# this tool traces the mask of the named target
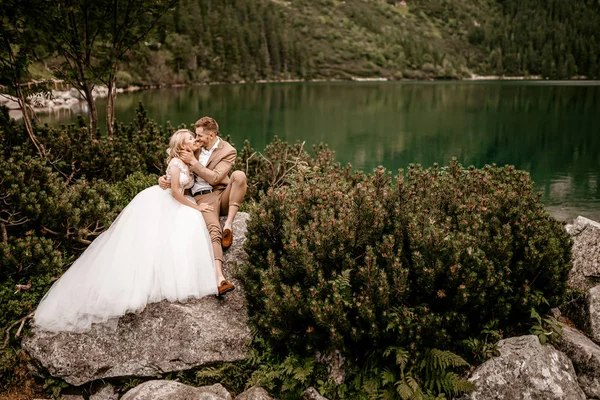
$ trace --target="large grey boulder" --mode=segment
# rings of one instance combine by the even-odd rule
[[[593,340],[598,343],[600,343],[600,285],[592,288],[586,294],[579,297],[565,306],[565,313],[575,324],[579,328],[589,336]]]
[[[550,345],[541,345],[537,337],[532,335],[504,339],[497,344],[500,355],[487,361],[475,369],[469,380],[476,385],[476,390],[463,398],[474,400],[512,400],[516,399],[547,400],[559,399],[582,400],[586,398],[584,393],[578,384],[574,369],[570,360],[563,354]]]
[[[573,288],[585,291],[596,285],[600,276],[600,223],[594,221],[580,216],[571,225],[567,225],[566,229],[573,239],[572,260],[573,266],[569,274],[568,284]]]
[[[117,324],[97,324],[87,333],[63,333],[55,334],[34,329],[33,335],[24,339],[22,343],[23,348],[53,376],[61,378],[74,386],[98,379],[127,376],[154,377],[172,371],[186,370],[219,362],[231,362],[244,359],[247,354],[247,343],[250,338],[245,298],[241,285],[233,279],[237,289],[221,298],[210,296],[190,301],[184,304],[165,302],[150,304],[139,314],[128,314],[120,318]],[[226,264],[225,275],[231,275],[227,268],[244,257],[242,245],[246,235],[246,223],[249,217],[247,213],[239,213],[234,223],[234,242],[224,259]]]
[[[201,387],[194,387],[173,381],[159,380],[152,380],[144,383],[128,391],[120,400],[232,400],[231,396],[223,386],[219,384]]]
[[[235,400],[273,400],[273,399],[264,388],[254,386],[235,397]]]
[[[576,370],[580,386],[584,391],[588,398],[600,398],[600,347],[593,342],[583,334],[577,330],[568,326],[564,326],[555,345],[561,351],[567,355],[574,365]]]

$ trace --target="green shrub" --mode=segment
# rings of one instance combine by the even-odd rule
[[[397,370],[396,364],[383,355],[387,348],[400,348],[408,354],[405,369],[426,390],[431,382],[418,366],[434,349],[445,349],[462,353],[461,341],[480,335],[484,327],[496,320],[500,330],[523,331],[532,307],[542,311],[560,302],[564,295],[569,268],[570,240],[559,222],[548,215],[535,192],[528,174],[509,167],[463,168],[454,160],[449,167],[424,169],[412,166],[393,183],[390,174],[381,169],[367,175],[329,166],[301,171],[288,185],[268,191],[254,208],[246,245],[250,263],[242,271],[252,321],[273,346],[285,352],[307,354],[338,348],[357,365],[364,365],[369,357],[375,357],[376,364]]]
[[[119,88],[127,88],[133,85],[134,80],[131,74],[125,71],[118,71],[116,75],[116,86]]]
[[[78,125],[72,124],[58,128],[46,126],[35,126],[36,136],[45,148],[48,155],[48,162],[45,166],[59,173],[59,178],[71,182],[84,177],[88,179],[102,179],[111,182],[120,181],[135,172],[153,173],[157,174],[164,173],[166,154],[170,132],[164,131],[149,119],[144,108],[140,105],[137,110],[136,120],[128,125],[117,123],[112,138],[101,134],[97,139],[91,140],[84,122],[80,121]],[[6,108],[0,110],[0,154],[3,154],[5,159],[30,156],[37,160],[36,150],[30,144],[23,126],[9,119]]]
[[[166,137],[146,116],[140,107],[137,122],[127,128],[120,124],[114,137],[90,141],[85,128],[71,126],[58,129],[36,126],[36,134],[45,147],[48,156],[45,160],[37,155],[22,126],[9,119],[5,107],[0,113],[0,330],[0,374],[2,378],[1,390],[30,384],[31,374],[27,372],[18,343],[20,339],[15,336],[25,317],[32,313],[45,293],[92,240],[105,230],[138,192],[156,183],[157,175],[147,173],[162,170]]]
[[[313,148],[314,156],[309,155],[304,147],[304,143],[297,142],[292,145],[279,139],[276,135],[272,142],[267,145],[263,153],[254,150],[248,141],[245,141],[244,146],[239,152],[233,170],[240,170],[245,172],[248,178],[247,198],[253,200],[259,200],[260,194],[272,188],[276,188],[288,183],[289,179],[296,173],[310,167],[324,168],[332,166],[334,162],[334,153],[326,145],[322,144]]]

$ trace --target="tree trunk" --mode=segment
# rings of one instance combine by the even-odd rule
[[[41,157],[45,158],[45,153],[42,145],[37,139],[34,132],[29,112],[29,107],[27,103],[23,92],[18,82],[14,86],[18,101],[20,107],[23,115],[23,119],[25,126],[27,132],[34,145],[39,153]]]
[[[83,89],[82,87],[84,96],[89,108],[90,124],[89,129],[90,139],[93,140],[96,136],[98,121],[97,110],[95,100],[93,96],[93,86],[91,86],[87,83],[83,83]]]
[[[110,75],[107,83],[108,93],[106,109],[106,119],[108,136],[112,137],[114,133],[115,113],[116,86],[116,68]]]

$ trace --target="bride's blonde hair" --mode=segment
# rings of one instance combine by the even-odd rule
[[[184,134],[187,133],[194,135],[190,130],[186,129],[179,129],[170,137],[169,147],[166,151],[168,156],[166,160],[167,164],[174,158],[181,158],[181,153],[183,149],[183,145],[185,138]]]

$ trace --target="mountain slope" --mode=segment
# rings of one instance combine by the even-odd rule
[[[152,36],[130,54],[119,75],[120,84],[171,84],[197,82],[297,79],[348,79],[354,77],[384,77],[394,79],[458,79],[474,74],[539,75],[552,78],[568,78],[578,75],[594,78],[599,76],[600,48],[596,31],[600,23],[600,3],[596,0],[408,0],[180,0],[177,6],[161,20]]]

